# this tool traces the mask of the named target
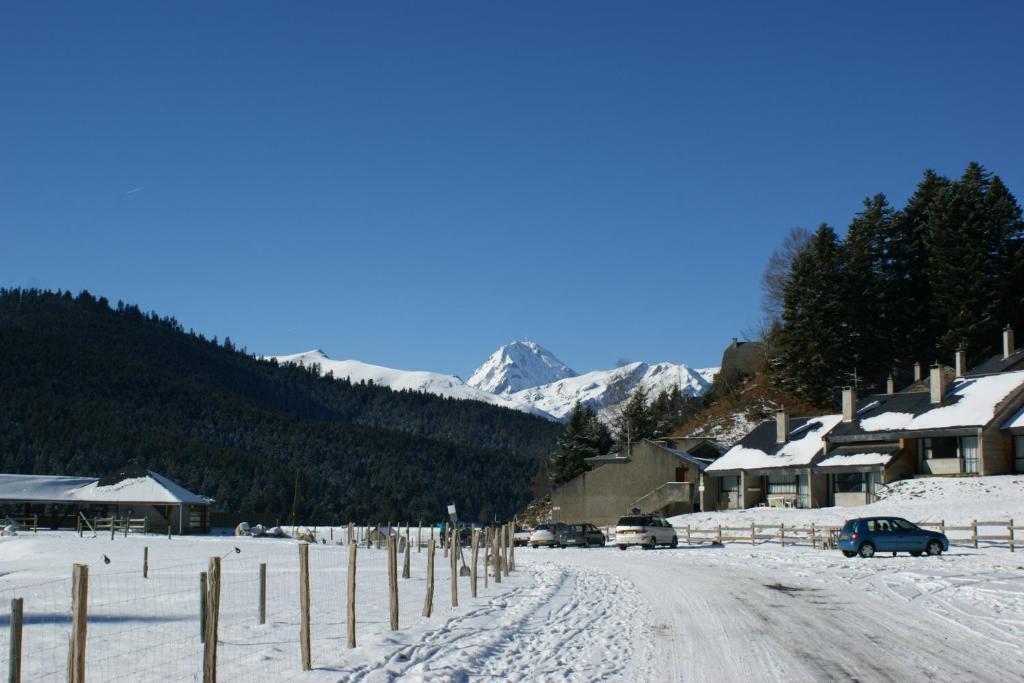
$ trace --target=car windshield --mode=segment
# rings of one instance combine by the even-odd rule
[[[640,516],[628,516],[620,519],[617,526],[646,526],[650,524],[652,520],[648,517]]]
[[[844,524],[843,531],[850,531],[854,530],[857,524],[857,520],[849,520]]]
[[[553,524],[541,524],[536,527],[536,531],[549,531],[555,528]]]

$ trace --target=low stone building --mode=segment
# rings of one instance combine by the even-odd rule
[[[643,513],[673,515],[708,509],[717,499],[717,488],[702,476],[705,468],[723,452],[722,447],[709,439],[695,438],[656,440],[646,440],[632,445],[628,453],[615,453],[588,459],[591,469],[552,491],[553,520],[567,523],[588,522],[599,525],[613,525],[620,517],[638,508]]]

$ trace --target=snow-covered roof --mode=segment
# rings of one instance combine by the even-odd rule
[[[754,470],[805,466],[810,465],[823,448],[823,437],[843,420],[841,415],[826,415],[795,421],[800,423],[790,433],[790,439],[784,444],[765,444],[767,435],[774,441],[775,427],[774,421],[764,423],[706,468],[707,473],[743,470]]]
[[[998,374],[976,377],[969,377],[957,380],[944,398],[941,404],[914,418],[907,426],[908,430],[932,429],[965,426],[982,426],[991,422],[997,409],[1004,399],[1016,390],[1024,386],[1024,371],[1015,371]]]
[[[101,485],[98,478],[88,477],[0,474],[0,502],[101,503],[201,504],[206,506],[211,500],[195,494],[163,476],[147,470],[147,476],[127,478],[110,485]]]
[[[939,404],[931,404],[929,392],[915,392],[873,396],[865,399],[866,403],[857,413],[858,419],[851,423],[845,423],[828,438],[834,441],[861,438],[866,434],[874,434],[979,427],[989,424],[1008,397],[1024,387],[1024,370],[981,376],[969,376],[956,379]],[[1002,426],[1009,429],[1010,422]],[[1023,417],[1019,426],[1024,426]]]
[[[900,450],[899,445],[876,445],[857,448],[843,447],[837,448],[823,460],[816,465],[820,468],[832,468],[886,466]]]

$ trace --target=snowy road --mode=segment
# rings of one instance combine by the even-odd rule
[[[988,681],[1019,680],[1024,667],[1019,638],[994,639],[969,618],[899,597],[908,591],[881,594],[864,585],[840,583],[833,577],[810,575],[818,561],[838,554],[791,552],[783,570],[758,563],[743,567],[743,556],[716,548],[669,551],[565,550],[522,552],[523,568],[534,573],[535,583],[429,633],[420,643],[401,650],[384,668],[368,673],[368,680],[385,680],[397,675],[450,680],[607,680],[660,681],[819,680],[902,681],[926,679]],[[870,562],[884,574],[905,561],[882,558]],[[1020,627],[1020,613],[1007,618],[1008,626]],[[933,562],[955,562],[957,558],[947,557]]]
[[[492,582],[472,599],[467,578],[459,579],[459,607],[449,606],[449,576],[443,565],[437,578],[434,615],[422,618],[425,553],[415,553],[411,578],[400,581],[401,627],[389,630],[385,552],[366,548],[359,552],[358,647],[344,648],[344,592],[347,550],[336,546],[310,546],[313,671],[302,672],[298,657],[297,543],[226,537],[92,539],[62,532],[0,539],[0,652],[7,652],[4,606],[14,597],[26,598],[26,680],[63,680],[69,626],[67,573],[72,562],[90,562],[90,680],[197,681],[203,654],[198,632],[196,579],[211,555],[225,557],[218,662],[224,680],[279,681],[746,681],[909,681],[926,680],[1015,681],[1024,679],[1024,556],[995,548],[957,548],[939,558],[883,557],[846,559],[839,552],[765,544],[650,551],[519,549],[516,571],[499,586]],[[268,624],[257,624],[254,599],[259,563],[268,563]],[[150,549],[149,579],[137,571],[143,545]]]

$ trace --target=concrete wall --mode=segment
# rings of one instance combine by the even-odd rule
[[[924,473],[936,475],[942,475],[959,474],[961,471],[961,459],[957,458],[934,458],[923,461],[923,467]]]
[[[676,480],[676,468],[686,466],[689,471],[689,479],[695,491],[699,480],[699,467],[673,454],[656,444],[645,441],[634,445],[629,462],[604,464],[569,481],[552,492],[552,505],[561,509],[552,513],[554,520],[570,523],[575,522],[588,522],[598,525],[614,524],[620,517],[629,513],[634,502],[665,483]]]
[[[900,443],[902,450],[896,453],[882,473],[881,483],[889,483],[911,477],[917,473],[918,461],[918,445],[916,440],[910,439],[903,439]]]
[[[998,428],[998,424],[983,430],[979,443],[979,470],[982,475],[1013,473],[1014,469],[1013,440],[1012,436]]]
[[[837,507],[849,507],[865,505],[868,501],[866,492],[836,492],[834,495],[834,505]]]

